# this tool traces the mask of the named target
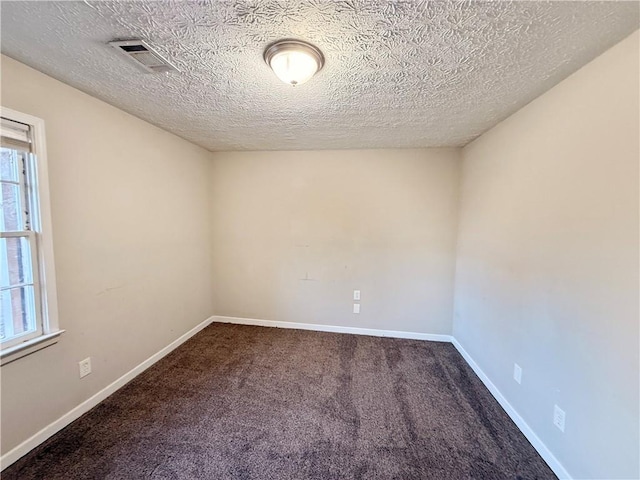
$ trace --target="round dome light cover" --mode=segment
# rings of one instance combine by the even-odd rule
[[[271,45],[265,50],[264,55],[265,62],[271,67],[276,75],[284,82],[293,86],[300,85],[306,82],[323,67],[324,61],[324,57],[321,51],[316,47],[308,43],[298,40],[281,40]]]

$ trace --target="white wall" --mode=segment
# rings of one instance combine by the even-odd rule
[[[1,450],[3,454],[101,389],[211,315],[212,311],[210,278],[208,208],[210,153],[8,58],[2,56],[2,105],[45,119],[46,126],[60,326],[67,331],[57,344],[2,367],[2,437]],[[77,361],[92,356],[93,373],[80,381]]]
[[[215,314],[220,315],[284,321],[450,335],[453,300],[453,280],[459,173],[459,151],[451,149],[426,150],[372,150],[214,153],[212,177],[212,245]],[[361,315],[352,314],[353,289],[361,289]]]
[[[457,260],[454,335],[574,478],[639,478],[639,358],[638,263],[640,122],[639,117],[639,37],[636,33],[464,148],[462,197]],[[566,430],[563,434],[551,423],[554,403],[566,410]],[[523,367],[522,386],[512,380],[514,361]]]

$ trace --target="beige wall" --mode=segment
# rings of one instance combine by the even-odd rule
[[[212,154],[2,56],[2,105],[45,119],[47,130],[60,323],[67,331],[58,344],[2,367],[2,454],[64,414],[213,313],[230,316],[440,334],[453,333],[520,414],[575,478],[638,478],[638,231],[639,87],[638,38],[635,34],[463,149],[462,204],[458,228],[458,199],[461,152],[453,149],[218,153]],[[564,435],[551,423],[554,402],[568,413]],[[77,362],[91,355],[94,372],[80,381]],[[352,315],[352,289],[362,290],[362,314]],[[512,380],[514,361],[524,367],[522,386]],[[456,233],[458,229],[455,308],[452,315]]]
[[[639,37],[636,33],[464,148],[462,199],[457,262],[454,335],[574,478],[639,478],[638,312],[639,144]],[[566,411],[566,429],[563,435],[551,422],[555,403]],[[524,369],[520,386],[512,378],[514,361]]]
[[[2,367],[2,450],[3,454],[101,389],[211,315],[212,311],[209,260],[208,200],[210,153],[6,57],[2,57],[2,105],[44,119],[46,125],[60,326],[66,330],[59,343]],[[92,357],[93,373],[80,381],[77,362],[88,356]]]
[[[215,314],[221,315],[294,322],[443,334],[451,333],[452,296],[459,174],[459,151],[448,149],[426,150],[376,150],[215,153],[211,178],[213,240],[211,247],[213,261]],[[362,290],[361,315],[352,314],[353,289]]]

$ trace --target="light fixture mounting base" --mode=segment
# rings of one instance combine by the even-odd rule
[[[318,67],[317,71],[321,70],[324,64],[324,56],[319,48],[305,41],[294,39],[281,39],[269,45],[264,52],[264,59],[267,65],[271,66],[271,61],[276,54],[288,51],[304,51],[316,59]]]

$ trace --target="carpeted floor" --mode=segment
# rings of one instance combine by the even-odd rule
[[[222,324],[212,325],[2,473],[2,480],[51,479],[354,479],[549,479],[556,478],[451,344]]]

